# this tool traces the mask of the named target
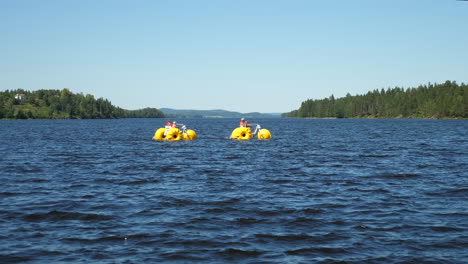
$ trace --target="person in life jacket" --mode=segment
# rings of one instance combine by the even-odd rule
[[[172,124],[172,128],[176,128],[177,127],[177,123],[174,121]]]
[[[244,119],[246,118],[242,117],[239,125],[241,127],[245,127],[252,126],[251,124],[247,124],[249,123]]]
[[[166,134],[171,127],[171,121],[169,120],[168,119],[165,125],[165,131],[164,135],[166,135]]]

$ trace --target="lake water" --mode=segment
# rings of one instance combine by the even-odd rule
[[[269,119],[251,120],[270,130],[273,136],[272,140],[235,141],[226,139],[238,124],[238,119],[177,119],[197,132],[199,139],[195,141],[163,142],[151,140],[156,128],[164,126],[164,119],[122,119],[118,120],[0,120],[0,263],[468,263],[468,120],[351,120]]]

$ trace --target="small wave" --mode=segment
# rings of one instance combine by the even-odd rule
[[[1,263],[19,263],[28,262],[36,260],[37,262],[37,256],[41,256],[42,258],[47,257],[49,257],[65,255],[66,253],[61,251],[51,250],[39,250],[32,249],[28,250],[19,253],[6,255],[0,254],[0,257]]]
[[[130,240],[131,239],[145,239],[152,238],[152,235],[151,235],[147,233],[139,233],[141,234],[128,235],[126,238]]]
[[[241,225],[247,225],[261,223],[266,221],[264,219],[250,218],[244,218],[240,217],[242,218],[236,218],[237,223]]]
[[[167,198],[161,202],[161,206],[165,207],[170,206],[184,206],[193,205],[194,203],[194,201],[186,199],[170,197],[171,198]]]
[[[8,165],[10,166],[3,167],[2,170],[6,173],[19,173],[23,174],[34,173],[43,172],[43,169],[35,167],[28,167],[13,165]]]
[[[23,256],[18,256],[11,254],[8,255],[0,254],[0,258],[2,263],[6,264],[11,263],[17,263],[28,262],[33,260],[32,258]]]
[[[222,158],[225,160],[235,160],[240,159],[245,157],[241,155],[228,155]]]
[[[313,248],[315,247],[310,247],[308,248],[302,248],[294,250],[289,250],[284,252],[287,254],[292,255],[305,255],[313,253],[335,254],[341,254],[348,253],[348,251],[342,248],[322,247]]]
[[[233,248],[227,248],[218,253],[220,255],[223,257],[230,259],[235,258],[233,259],[244,258],[257,257],[263,254],[265,252],[254,250],[245,250]]]
[[[322,223],[322,221],[317,219],[304,217],[298,217],[287,221],[288,224],[292,224],[300,226],[302,225],[303,226],[317,225],[321,223]]]
[[[468,193],[468,189],[466,188],[462,188],[458,189],[445,189],[434,191],[424,193],[427,195],[434,196],[444,196],[448,195],[453,196],[459,196],[466,197]]]
[[[174,230],[167,230],[163,232],[156,235],[152,235],[144,233],[144,234],[129,235],[126,239],[130,242],[137,241],[136,244],[139,245],[149,246],[150,245],[160,245],[161,242],[167,243],[167,241],[171,241],[177,234]]]
[[[97,244],[105,242],[119,242],[127,240],[125,236],[105,236],[107,237],[93,238],[95,239],[89,238],[79,238],[73,237],[61,239],[64,241],[74,243],[93,244]]]
[[[426,247],[430,247],[447,249],[451,249],[451,250],[455,249],[459,249],[465,251],[468,246],[468,242],[465,238],[459,237],[459,238],[429,241],[423,245]]]
[[[419,164],[415,166],[417,167],[415,168],[421,169],[428,168],[434,165],[430,164]]]
[[[421,175],[420,174],[404,173],[398,173],[394,174],[384,174],[377,177],[386,178],[394,178],[398,179],[411,178],[421,177]]]
[[[116,178],[112,178],[108,177],[110,178],[97,178],[92,181],[99,184],[105,184],[114,183],[118,180]]]
[[[368,193],[372,192],[379,193],[383,193],[381,194],[387,193],[391,193],[390,191],[382,188],[375,189],[367,188],[353,188],[357,191]]]
[[[74,184],[70,186],[70,189],[79,188],[88,188],[88,185],[81,183],[79,184]]]
[[[300,210],[298,211],[306,214],[319,214],[324,212],[323,210],[319,209],[310,208],[307,208],[305,209]]]
[[[255,234],[255,237],[259,239],[266,240],[271,240],[285,242],[299,241],[303,241],[311,239],[312,237],[306,234],[302,233],[300,234],[288,234],[284,235],[264,234]]]
[[[159,181],[157,180],[149,180],[143,179],[141,180],[127,181],[119,183],[119,184],[124,185],[137,185],[142,184],[155,183],[159,183]]]
[[[336,221],[331,221],[328,223],[326,224],[330,224],[338,226],[344,226],[348,225],[348,223],[344,221],[340,220],[334,220]]]
[[[379,231],[390,232],[396,231],[413,230],[421,230],[419,229],[424,228],[423,226],[415,225],[391,225],[393,226],[388,225],[387,226],[381,227],[369,227],[369,229],[371,229],[375,231]]]
[[[442,216],[459,217],[468,217],[468,213],[460,212],[454,212],[450,213],[437,213],[434,215]]]
[[[50,182],[48,181],[50,180],[43,179],[39,179],[35,178],[37,179],[31,179],[31,182],[38,183]]]
[[[463,228],[456,227],[444,226],[432,226],[428,228],[438,232],[463,232],[466,230]]]
[[[395,157],[398,155],[386,154],[361,154],[357,156],[360,158],[382,158]]]
[[[96,174],[103,175],[119,175],[119,173],[110,171],[108,170],[103,170],[105,171],[101,171]]]
[[[220,214],[228,212],[231,212],[231,210],[229,210],[229,208],[224,209],[220,208],[207,208],[209,209],[204,209],[204,213],[205,212],[209,214]]]
[[[229,198],[231,199],[223,200],[219,200],[205,203],[205,205],[210,205],[223,206],[236,204],[240,201],[242,201],[242,199],[238,198]]]
[[[25,193],[13,192],[0,192],[0,196],[13,196],[18,195],[22,195]]]
[[[68,212],[58,211],[54,210],[46,213],[36,213],[25,215],[24,219],[28,221],[35,221],[50,220],[54,221],[65,220],[72,220],[93,221],[109,220],[113,218],[110,216],[98,214],[88,214],[84,213]]]
[[[42,172],[44,171],[40,168],[19,168],[21,169],[20,172],[25,173],[33,173]]]
[[[161,257],[165,257],[163,258],[167,260],[178,261],[188,261],[193,262],[200,261],[198,262],[206,261],[207,259],[197,256],[188,252],[184,251],[185,252],[175,252],[165,253],[161,254]]]
[[[465,194],[468,193],[468,188],[462,188],[458,189],[451,189],[447,190],[447,193],[461,193]]]
[[[273,180],[268,180],[272,183],[277,184],[284,184],[294,182],[290,179],[275,179]]]
[[[171,165],[168,165],[164,166],[155,168],[161,172],[179,172],[182,170],[179,167]],[[136,168],[139,168],[137,165]]]
[[[348,206],[344,204],[332,203],[324,203],[320,206],[323,208],[328,208],[332,209],[339,208],[344,208],[348,207]]]

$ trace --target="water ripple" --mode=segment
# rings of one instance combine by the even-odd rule
[[[149,139],[163,120],[156,119],[122,120],[0,120],[0,147],[2,151],[0,166],[2,186],[0,194],[1,233],[0,258],[2,263],[326,263],[467,263],[468,232],[466,199],[468,194],[467,136],[468,124],[465,120],[327,120],[265,119],[257,121],[272,132],[274,139],[267,141],[254,140],[242,142],[226,140],[237,119],[191,119],[177,120],[196,130],[200,139],[189,142],[157,142]],[[29,139],[16,144],[18,137]]]

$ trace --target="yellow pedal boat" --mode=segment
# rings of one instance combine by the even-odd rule
[[[249,140],[253,138],[256,135],[258,139],[265,140],[273,138],[269,130],[261,128],[261,126],[257,124],[256,125],[255,130],[253,133],[250,127],[239,127],[234,129],[231,134],[230,139],[243,140]]]
[[[178,141],[181,140],[193,140],[197,139],[197,135],[195,131],[190,129],[186,129],[186,125],[182,125],[181,129],[177,128],[169,128],[171,129],[161,128],[157,129],[153,137],[153,140]]]

